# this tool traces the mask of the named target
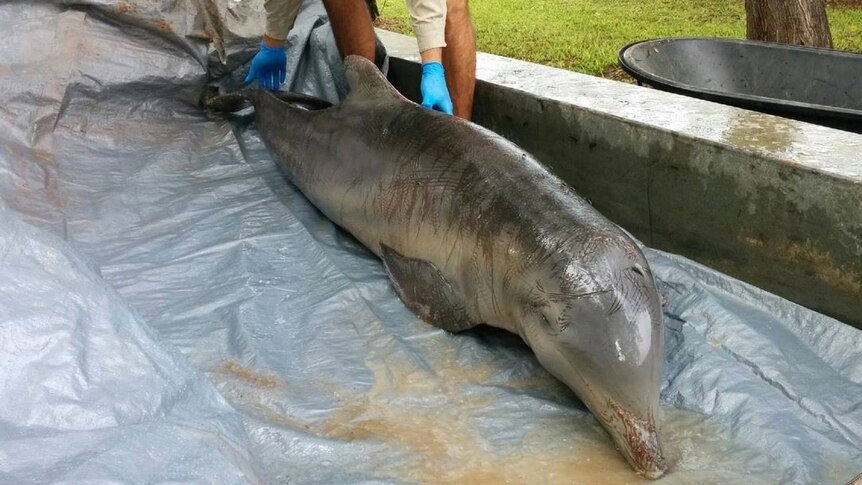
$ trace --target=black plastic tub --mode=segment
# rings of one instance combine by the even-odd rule
[[[641,83],[662,90],[855,132],[862,133],[862,54],[827,49],[791,46],[780,44],[720,38],[671,38],[642,41],[631,44],[620,50],[619,59],[622,68]]]

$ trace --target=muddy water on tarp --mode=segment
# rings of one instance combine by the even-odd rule
[[[380,475],[418,483],[516,484],[527,483],[569,484],[588,483],[623,484],[654,483],[636,476],[595,420],[585,413],[555,405],[561,412],[548,412],[545,399],[535,399],[535,407],[544,406],[542,414],[545,418],[531,428],[517,445],[493,446],[483,435],[478,422],[493,412],[493,396],[508,385],[480,387],[500,370],[488,365],[465,368],[454,357],[443,359],[430,371],[398,357],[367,363],[374,375],[373,387],[365,393],[346,392],[333,383],[321,383],[319,387],[331,389],[340,404],[325,420],[313,422],[300,419],[281,408],[279,396],[289,392],[289,385],[276,375],[247,368],[234,361],[225,362],[211,374],[222,392],[234,406],[257,419],[277,425],[312,433],[324,438],[349,442],[365,441],[379,443],[403,452],[407,458],[397,462],[380,462],[369,456],[369,467]],[[667,456],[672,469],[660,483],[773,483],[779,475],[766,456],[762,461],[753,460],[745,445],[729,439],[723,431],[698,414],[665,409],[662,429]],[[534,379],[515,381],[509,391],[522,393],[533,389],[545,396],[558,394],[558,403],[570,401],[565,388],[544,372],[538,372]],[[518,426],[517,413],[530,412],[519,408],[513,415],[512,426]],[[739,463],[747,463],[750,469],[739,470]]]

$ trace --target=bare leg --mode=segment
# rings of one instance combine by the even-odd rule
[[[447,13],[445,33],[445,40],[447,45],[443,50],[443,61],[448,85],[454,108],[454,115],[471,120],[475,85],[476,57],[476,47],[475,32],[469,16],[468,5],[468,0],[447,0]]]
[[[352,55],[358,55],[366,58],[375,63],[376,46],[372,22],[368,8],[363,0],[323,0],[338,48],[342,58]]]

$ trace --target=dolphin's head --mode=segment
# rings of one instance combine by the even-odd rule
[[[544,367],[570,387],[587,406],[611,436],[617,447],[637,472],[648,478],[658,478],[667,469],[657,431],[656,419],[664,356],[661,305],[650,269],[642,253],[630,239],[621,234],[595,234],[568,249],[564,243],[547,250],[525,274],[518,299],[522,334]]]

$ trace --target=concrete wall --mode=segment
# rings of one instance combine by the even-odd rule
[[[652,247],[685,256],[862,329],[862,136],[675,95],[487,54],[479,54],[474,120],[519,144],[587,198],[598,210]],[[393,84],[414,100],[418,99],[418,69],[415,39],[378,30],[391,58],[389,76]]]

